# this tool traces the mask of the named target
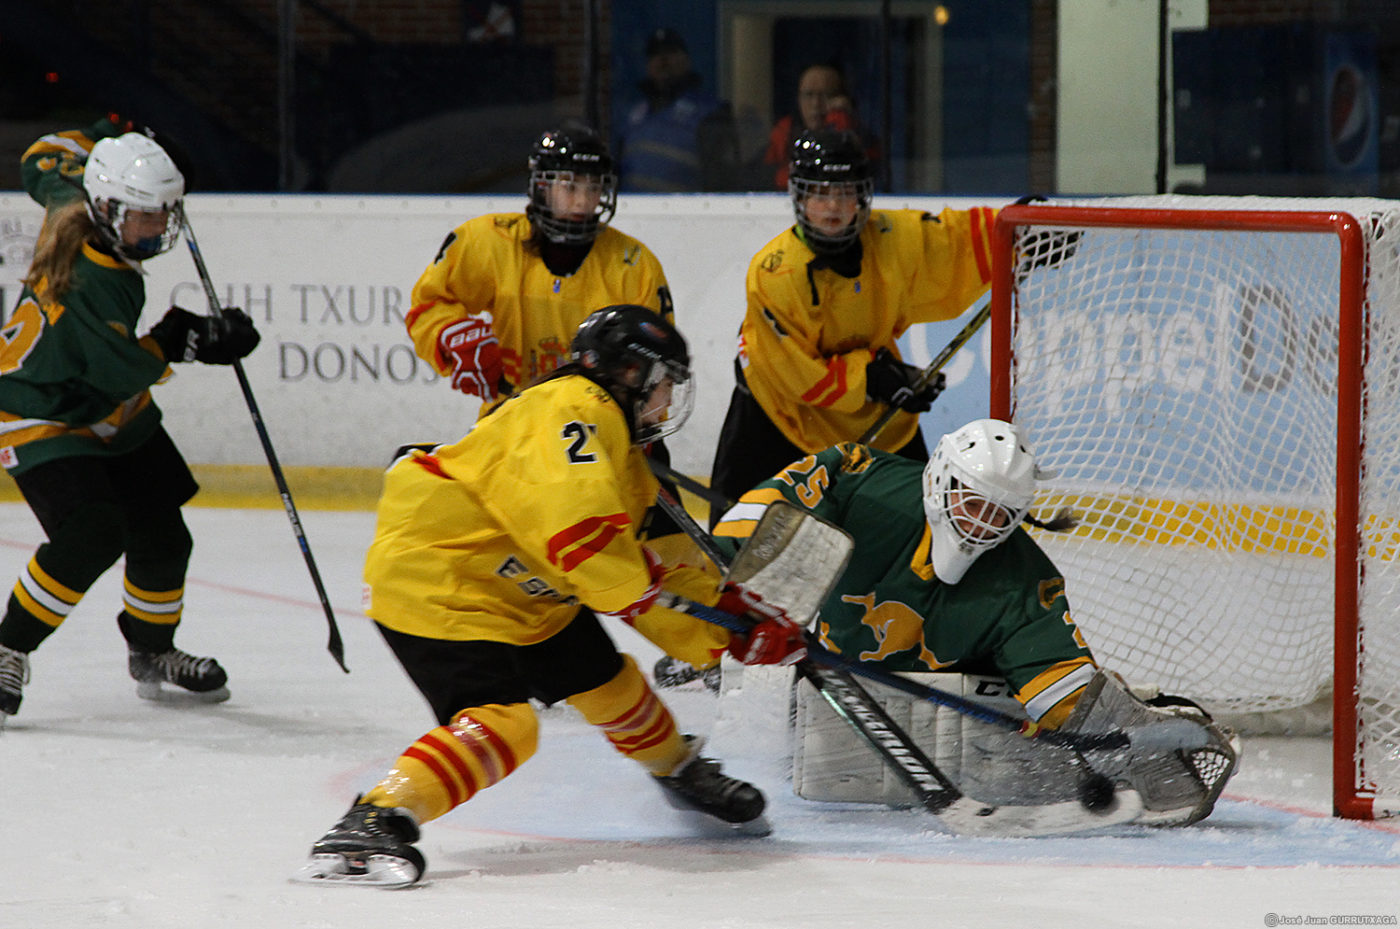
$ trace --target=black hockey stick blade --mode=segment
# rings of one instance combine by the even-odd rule
[[[241,361],[235,360],[232,365],[283,505],[312,581],[328,625],[328,650],[341,669],[348,674],[341,634],[285,478]],[[191,254],[208,302],[209,314],[218,317],[221,313],[220,303],[188,217],[182,210],[180,217],[186,243]]]

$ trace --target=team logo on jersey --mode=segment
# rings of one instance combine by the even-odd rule
[[[622,257],[623,263],[629,266],[635,266],[638,262],[641,253],[640,246],[634,245],[625,249]]]
[[[1038,599],[1042,608],[1048,609],[1054,601],[1065,596],[1065,580],[1061,577],[1057,577],[1040,581],[1038,587]]]
[[[536,349],[530,352],[529,380],[553,372],[563,364],[570,356],[569,347],[556,338],[547,337],[540,340]]]
[[[766,255],[760,265],[763,270],[769,272],[774,272],[781,266],[784,256],[783,250],[779,249]]]
[[[924,642],[923,619],[919,614],[902,602],[891,600],[876,604],[874,592],[861,596],[842,595],[842,602],[861,606],[864,612],[859,621],[873,632],[877,645],[876,649],[863,651],[858,655],[861,661],[877,661],[896,654],[918,648],[918,659],[931,671],[954,663],[940,661]]]

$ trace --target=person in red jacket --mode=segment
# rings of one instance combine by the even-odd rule
[[[866,147],[866,155],[871,163],[878,163],[880,156],[879,147],[859,122],[841,70],[833,64],[814,64],[804,70],[799,79],[796,110],[778,121],[772,128],[763,161],[767,171],[771,171],[772,188],[787,191],[789,172],[789,160],[793,142],[804,131],[826,128],[854,132]]]

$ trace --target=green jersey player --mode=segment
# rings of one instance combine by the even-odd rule
[[[816,631],[827,649],[898,672],[946,670],[1002,676],[1027,715],[1027,731],[1128,732],[1132,746],[1115,752],[1085,753],[1089,765],[1139,792],[1146,808],[1142,821],[1168,826],[1196,821],[1208,814],[1236,763],[1230,734],[1187,700],[1163,698],[1171,707],[1150,706],[1129,692],[1119,676],[1101,669],[1071,615],[1064,577],[1021,525],[1024,521],[1050,529],[1067,528],[1068,520],[1044,524],[1028,516],[1040,473],[1033,455],[1014,424],[984,418],[942,437],[927,465],[861,445],[844,443],[796,461],[743,495],[715,527],[716,536],[738,540],[748,536],[769,503],[785,499],[844,529],[854,539],[853,557],[821,608]],[[1057,776],[1045,767],[1086,764],[1086,759],[1024,749],[1028,740],[1015,735],[997,742],[995,752],[1032,760],[1016,769],[1045,779]],[[1051,766],[1037,765],[1036,759],[1054,759]]]

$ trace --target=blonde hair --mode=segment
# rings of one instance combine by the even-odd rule
[[[79,199],[58,209],[47,217],[37,241],[28,274],[20,281],[38,294],[43,289],[42,298],[46,301],[59,299],[71,286],[75,262],[83,244],[96,230],[84,201]]]

